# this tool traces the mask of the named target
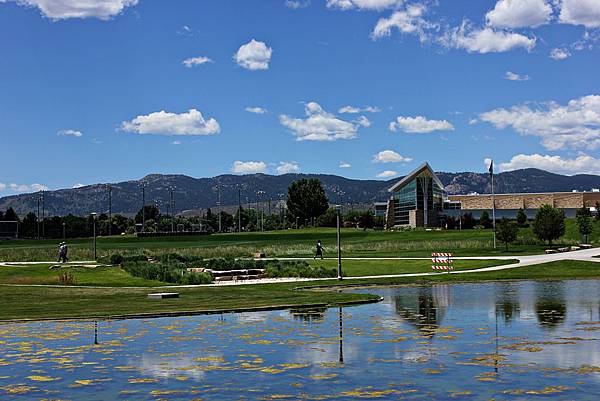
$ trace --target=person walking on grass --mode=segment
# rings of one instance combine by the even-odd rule
[[[320,259],[323,259],[323,248],[322,244],[320,240],[318,240],[316,246],[316,253],[313,259],[315,259],[318,257],[320,257]]]

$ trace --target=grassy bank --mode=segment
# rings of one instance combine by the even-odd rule
[[[182,288],[177,290],[182,298],[160,301],[145,298],[150,289],[96,288],[62,288],[1,286],[0,299],[0,320],[20,319],[63,318],[71,317],[80,318],[104,318],[117,315],[178,312],[212,312],[233,309],[246,309],[266,307],[283,307],[322,304],[332,305],[349,302],[375,300],[374,296],[368,294],[368,288],[361,294],[332,291],[325,286],[335,286],[340,283],[336,280],[301,283],[302,286],[316,285],[322,287],[323,291],[294,291],[300,285],[296,283],[270,284],[221,287]],[[343,285],[384,285],[450,283],[467,281],[512,280],[600,278],[600,263],[575,261],[564,261],[513,269],[481,273],[445,274],[416,278],[387,278],[364,280],[346,280]]]
[[[271,257],[300,256],[312,256],[316,240],[322,240],[326,255],[334,256],[336,252],[336,230],[328,228],[263,232],[265,233],[219,234],[199,237],[137,238],[131,236],[98,238],[98,255],[105,256],[118,252],[123,254],[144,252],[151,256],[168,252],[176,252],[208,258],[223,257],[247,257],[258,251],[264,252]],[[342,230],[342,248],[344,256],[429,256],[432,251],[443,252],[453,252],[458,256],[517,255],[541,253],[548,247],[534,238],[531,228],[522,228],[519,233],[519,238],[516,244],[511,245],[507,253],[501,245],[496,250],[492,249],[492,230],[461,230],[433,231],[417,230],[402,232],[389,232],[368,230],[346,229]],[[23,261],[56,260],[58,240],[19,240],[0,242],[0,261]],[[71,260],[89,260],[93,258],[92,239],[68,240]],[[556,245],[561,246],[576,244],[580,241],[574,220],[567,220],[567,233]],[[594,233],[590,237],[591,242],[600,243],[600,222],[594,221]]]

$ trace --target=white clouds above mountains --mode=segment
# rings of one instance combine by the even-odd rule
[[[379,11],[382,10],[396,7],[403,3],[403,0],[327,0],[327,8],[335,8],[343,10],[357,9],[366,10],[375,10]]]
[[[540,137],[542,145],[550,150],[556,150],[568,148],[575,149],[596,149],[600,147],[600,96],[592,95],[571,100],[564,106],[560,105],[555,102],[550,102],[542,104],[530,104],[514,106],[509,109],[501,108],[480,114],[479,119],[492,124],[498,129],[503,129],[510,127],[520,134]]]
[[[236,63],[242,67],[249,70],[268,70],[273,50],[263,42],[253,39],[246,44],[242,45],[234,56]]]
[[[266,171],[267,167],[266,163],[259,161],[249,161],[245,162],[239,161],[234,161],[232,168],[232,172],[239,174],[250,174],[263,173]]]
[[[588,28],[600,28],[600,2],[597,0],[562,0],[561,4],[561,8],[559,16],[559,21],[563,23],[577,25],[582,25]]]
[[[454,126],[446,120],[429,120],[422,116],[410,117],[399,116],[397,119],[389,124],[389,129],[395,132],[399,130],[409,133],[429,133],[435,131],[454,131]]]
[[[505,74],[505,79],[511,81],[526,81],[530,79],[531,78],[527,75],[520,75],[516,73],[509,71],[508,70]]]
[[[339,168],[350,168],[353,166],[350,163],[342,161],[340,161],[339,164]]]
[[[200,111],[193,109],[188,110],[190,111],[179,114],[161,111],[139,116],[130,121],[123,121],[120,128],[124,131],[140,134],[161,135],[173,136],[178,135],[188,135],[192,136],[216,134],[220,132],[220,124],[213,118],[205,119]]]
[[[0,3],[8,1],[13,1],[20,5],[38,8],[44,16],[54,20],[59,20],[73,18],[97,18],[103,20],[107,20],[119,14],[126,8],[137,4],[139,0],[0,0]]]
[[[59,130],[57,133],[58,136],[70,136],[74,137],[79,138],[83,136],[83,134],[82,132],[78,130],[69,129],[65,129],[63,130]]]
[[[398,175],[398,172],[391,170],[386,170],[382,172],[381,172],[376,175],[376,177],[381,178],[390,178],[394,177]]]
[[[441,44],[448,48],[463,49],[471,53],[483,53],[481,54],[504,52],[519,48],[523,48],[529,51],[535,47],[537,40],[518,33],[501,31],[497,31],[488,27],[481,29],[473,29],[468,23],[464,22],[461,26],[448,30],[443,37],[439,40]]]
[[[201,56],[197,57],[194,57],[183,60],[182,64],[183,64],[188,68],[195,66],[213,62],[213,60],[207,57]]]
[[[544,0],[499,0],[496,4],[493,10],[489,11],[486,15],[487,25],[499,28],[514,28],[535,27],[549,23],[552,13],[552,7]]]
[[[245,110],[246,111],[250,113],[257,114],[265,114],[268,112],[265,108],[259,107],[246,107]]]
[[[295,162],[280,162],[276,169],[277,173],[278,174],[282,174],[295,173],[300,171],[299,163]]]
[[[396,152],[392,150],[383,150],[376,154],[373,158],[373,163],[389,163],[408,162],[412,161],[413,158],[405,157]]]
[[[303,119],[299,118],[293,118],[286,115],[280,115],[279,120],[282,125],[292,131],[298,141],[302,141],[306,140],[313,141],[334,141],[340,139],[351,139],[356,137],[359,124],[346,121],[338,118],[333,114],[326,111],[316,102],[310,102],[305,105],[305,113],[307,118]]]
[[[26,192],[32,192],[45,191],[49,189],[47,186],[38,183],[34,183],[29,185],[27,184],[5,183],[0,183],[0,192],[7,191],[23,193]]]
[[[568,175],[581,174],[600,174],[600,160],[591,156],[585,155],[581,155],[574,159],[564,159],[559,156],[555,156],[535,154],[528,155],[524,154],[520,154],[513,157],[509,162],[500,164],[501,171],[509,171],[527,168],[536,168],[556,173]]]

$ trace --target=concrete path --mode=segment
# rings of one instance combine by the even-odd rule
[[[367,279],[388,278],[414,277],[485,272],[503,270],[565,260],[573,260],[593,262],[600,262],[600,252],[599,248],[590,249],[551,254],[516,256],[497,256],[453,257],[454,260],[508,260],[517,259],[518,263],[476,269],[453,271],[449,273],[443,272],[408,273],[402,274],[349,277],[344,277],[344,281]],[[319,281],[333,280],[331,278],[275,278],[269,279],[235,281],[201,285],[177,285],[161,287],[115,287],[113,288],[134,289],[181,288],[214,287],[276,283]],[[347,257],[342,260],[430,260],[430,257]],[[0,266],[48,264],[58,264],[54,262],[0,262]],[[26,286],[84,288],[112,288],[110,287],[72,286],[48,285],[22,285],[14,284],[13,286]],[[82,265],[92,267],[97,266],[95,261],[73,261],[66,265]],[[312,258],[276,258],[280,260],[312,260]],[[325,260],[337,260],[334,258],[325,258]],[[273,260],[268,258],[263,260]]]

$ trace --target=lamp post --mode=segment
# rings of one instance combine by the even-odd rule
[[[338,280],[342,280],[343,279],[342,272],[341,251],[341,239],[340,218],[340,213],[341,205],[336,205],[337,213],[337,240],[338,262]]]
[[[96,222],[97,214],[96,212],[92,212],[91,215],[93,219],[93,237],[94,257],[94,261],[98,260],[97,259],[97,249],[96,230]]]
[[[62,222],[62,235],[64,241],[66,238],[66,223],[64,222]]]
[[[109,205],[108,212],[108,236],[112,236],[112,188],[109,184],[107,187],[108,197],[108,207]]]

